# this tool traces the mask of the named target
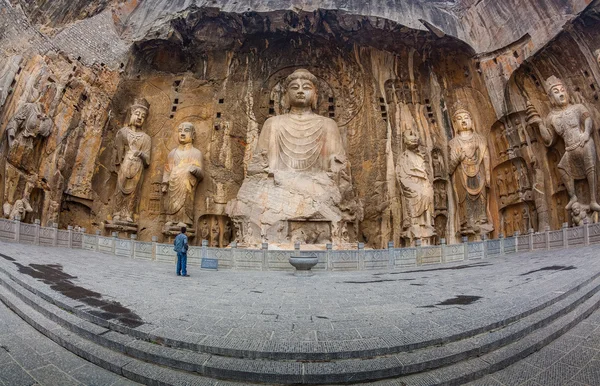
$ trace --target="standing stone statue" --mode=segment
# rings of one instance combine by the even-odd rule
[[[27,102],[21,106],[9,121],[6,127],[6,140],[8,147],[6,155],[5,176],[5,185],[3,209],[5,216],[10,217],[13,212],[12,208],[18,200],[25,200],[28,207],[29,194],[23,191],[23,186],[27,186],[30,182],[37,179],[37,172],[39,167],[42,142],[52,133],[53,121],[46,115],[44,107],[39,101],[40,93],[33,88]],[[34,186],[29,186],[30,191]]]
[[[488,222],[487,203],[487,189],[490,183],[490,161],[486,139],[474,131],[472,118],[470,112],[461,108],[456,110],[453,116],[456,134],[454,138],[449,142],[449,172],[453,178],[453,187],[456,195],[458,206],[458,217],[460,224],[460,233],[464,236],[490,233],[494,227]]]
[[[179,145],[169,153],[167,163],[164,170],[162,192],[166,194],[164,201],[164,206],[167,217],[167,222],[165,225],[165,233],[176,232],[178,228],[184,226],[191,228],[194,223],[194,202],[196,186],[203,179],[204,173],[202,152],[193,146],[193,141],[195,138],[195,128],[193,124],[188,122],[184,122],[178,126],[178,137]]]
[[[53,224],[58,222],[64,187],[65,179],[63,175],[65,168],[65,161],[63,157],[58,157],[56,171],[49,182],[50,192],[47,207],[46,218],[45,222],[47,227]]]
[[[435,234],[433,226],[434,195],[433,188],[423,155],[419,152],[419,139],[413,131],[409,129],[404,132],[403,141],[405,149],[399,158],[396,167],[396,176],[401,187],[402,201],[402,206],[404,214],[403,225],[403,237],[411,242],[416,239],[423,239],[427,245],[429,238]]]
[[[285,113],[268,119],[264,124],[256,147],[248,164],[247,175],[239,191],[236,199],[228,203],[226,212],[236,224],[243,224],[241,238],[251,244],[261,243],[261,235],[249,229],[255,228],[271,241],[290,244],[289,233],[283,241],[278,239],[280,224],[294,222],[288,229],[303,230],[305,234],[319,233],[321,238],[340,243],[341,236],[330,230],[341,230],[341,222],[356,222],[357,203],[354,198],[349,164],[338,126],[334,120],[315,114],[318,99],[316,77],[307,70],[299,69],[286,78],[283,102]]]
[[[597,202],[596,189],[597,185],[596,170],[597,157],[595,145],[592,136],[593,124],[589,110],[583,104],[572,104],[569,99],[569,95],[562,81],[555,76],[551,76],[546,82],[546,88],[553,104],[553,109],[543,122],[533,107],[528,107],[528,124],[538,127],[544,143],[548,147],[553,146],[556,141],[557,137],[561,137],[565,144],[565,152],[557,166],[559,173],[568,193],[570,199],[565,210],[570,210],[574,203],[579,201],[575,189],[575,180],[587,179],[590,195],[589,209],[593,211],[600,212],[600,206]]]
[[[113,225],[123,225],[138,228],[134,221],[134,216],[144,171],[149,165],[151,153],[151,139],[149,135],[141,131],[149,110],[149,103],[144,99],[137,99],[131,107],[131,115],[129,124],[118,131],[114,144],[115,164],[118,168],[117,187],[115,197],[115,205],[112,219]]]

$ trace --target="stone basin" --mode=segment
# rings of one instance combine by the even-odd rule
[[[290,264],[296,268],[294,275],[297,276],[301,276],[305,277],[309,276],[313,276],[315,274],[311,270],[318,262],[318,257],[314,256],[293,256],[289,258]]]

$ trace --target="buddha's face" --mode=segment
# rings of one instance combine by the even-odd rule
[[[185,124],[181,124],[178,128],[178,135],[179,143],[182,144],[187,144],[192,142],[194,137],[194,127],[193,125],[184,123]]]
[[[457,126],[457,130],[459,133],[462,132],[472,131],[473,125],[472,118],[469,112],[460,112],[455,115],[455,121]]]
[[[572,212],[574,216],[578,216],[580,214],[581,210],[580,205],[578,203],[574,203],[572,207]]]
[[[551,97],[558,106],[564,106],[568,105],[569,101],[569,98],[568,93],[565,88],[563,84],[557,84],[551,88],[550,93]]]
[[[314,85],[310,80],[304,79],[294,79],[289,83],[287,90],[287,96],[291,107],[307,107],[311,106],[312,101],[316,94],[316,89]]]
[[[145,121],[147,115],[147,111],[144,109],[140,108],[136,108],[132,111],[130,121],[130,125],[137,127],[142,127]]]
[[[404,142],[407,148],[412,149],[418,147],[419,141],[418,137],[411,131],[407,131],[404,135]]]

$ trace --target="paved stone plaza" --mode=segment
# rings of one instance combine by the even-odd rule
[[[450,264],[423,266],[400,271],[342,272],[322,272],[310,278],[298,278],[287,272],[203,271],[196,267],[189,269],[190,277],[176,277],[174,265],[121,258],[89,251],[0,243],[0,269],[23,279],[56,298],[107,320],[122,322],[135,330],[193,344],[210,344],[227,349],[239,348],[239,342],[250,342],[255,345],[272,345],[285,355],[292,355],[297,347],[317,347],[319,343],[364,345],[419,342],[460,333],[536,306],[550,297],[560,295],[565,289],[582,283],[600,272],[597,246],[551,252],[543,251],[485,260],[476,260]],[[48,379],[65,379],[86,384],[120,384],[125,381],[76,357],[42,336],[3,307],[0,340],[5,350],[0,355],[3,371],[0,378],[4,384],[30,384],[31,378],[42,384],[58,384]],[[600,385],[600,313],[596,312],[554,343],[513,366],[473,383],[479,385],[516,385],[525,382],[532,385]],[[69,359],[77,364],[60,367]]]

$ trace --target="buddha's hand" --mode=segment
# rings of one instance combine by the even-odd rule
[[[134,158],[135,157],[141,158],[142,156],[142,152],[138,150],[136,150],[133,154]]]
[[[162,189],[161,187],[162,193],[167,193],[168,189],[168,183],[162,183]]]

